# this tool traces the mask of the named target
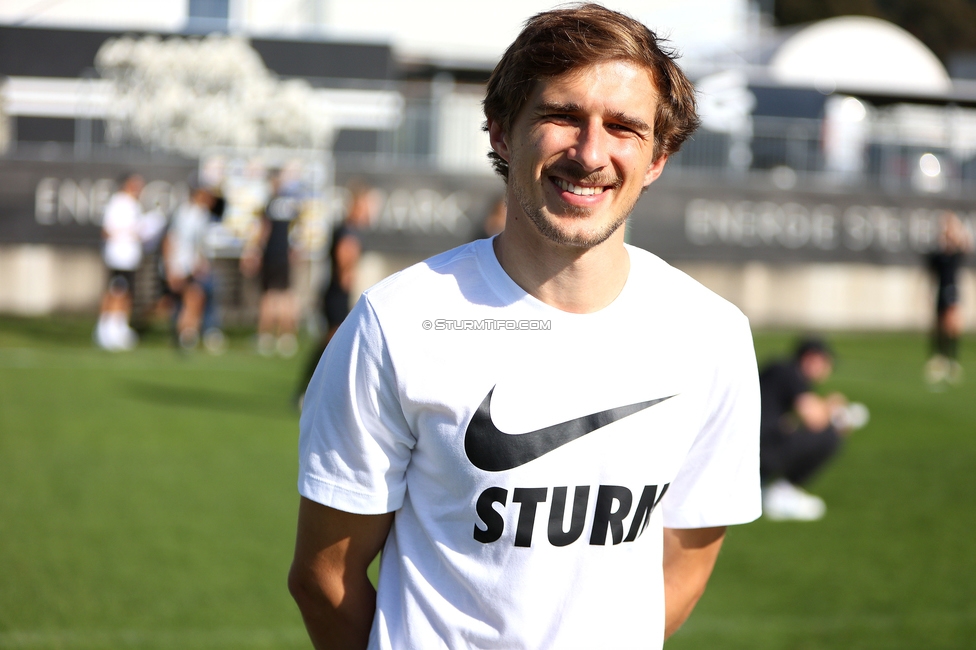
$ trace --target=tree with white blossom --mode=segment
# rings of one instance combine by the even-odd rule
[[[128,36],[108,40],[96,55],[96,66],[102,77],[115,81],[114,115],[108,120],[107,139],[116,142],[133,139],[147,146],[194,156],[209,147],[222,146],[239,148],[272,147],[314,149],[328,147],[335,131],[326,114],[314,110],[313,90],[304,79],[280,80],[267,69],[258,53],[242,38],[215,34],[202,38],[173,37],[165,40],[153,35],[136,39]]]

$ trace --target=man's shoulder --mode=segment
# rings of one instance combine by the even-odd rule
[[[457,247],[424,260],[395,273],[374,285],[364,292],[364,296],[372,305],[428,303],[434,301],[449,300],[451,295],[463,294],[466,290],[477,289],[477,285],[487,285],[478,258],[478,247],[485,243],[477,241]]]
[[[627,247],[639,275],[638,281],[643,285],[643,291],[658,298],[676,310],[688,316],[698,318],[745,319],[744,315],[738,307],[683,271],[671,265],[652,253],[632,246]]]

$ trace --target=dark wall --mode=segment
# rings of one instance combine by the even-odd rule
[[[260,54],[268,68],[283,76],[349,78],[382,80],[391,79],[394,71],[392,51],[389,46],[364,44],[294,41],[263,39],[252,39],[251,44]]]
[[[125,32],[111,31],[97,31],[0,26],[0,76],[78,77],[94,67],[94,59],[101,45],[110,38],[122,36]],[[392,49],[386,45],[274,39],[252,39],[252,46],[259,52],[268,68],[279,75],[290,76],[376,79],[391,79],[394,72]]]
[[[825,95],[813,89],[796,88],[790,87],[753,86],[749,89],[754,95],[756,99],[756,105],[752,114],[759,116],[770,116],[817,119],[823,117],[823,110],[826,99]]]
[[[75,141],[75,120],[63,118],[45,118],[25,116],[14,117],[15,122],[14,127],[17,141],[22,142],[50,142],[48,141],[71,143]]]
[[[98,50],[107,39],[121,34],[117,32],[68,30],[0,26],[0,75],[14,76],[63,77],[80,77],[86,69],[94,68],[94,59]]]
[[[373,153],[379,150],[379,132],[374,130],[340,129],[337,134],[333,146],[333,152],[338,155],[345,153]]]

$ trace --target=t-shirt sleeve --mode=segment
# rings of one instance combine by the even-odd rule
[[[703,423],[682,466],[661,503],[664,526],[674,528],[701,528],[745,523],[757,519],[761,513],[761,499],[759,469],[760,394],[755,354],[748,322],[744,316],[738,315],[715,348],[716,361],[706,399]]]
[[[401,411],[395,370],[376,314],[365,295],[359,301],[333,337],[308,386],[300,424],[298,489],[302,496],[327,506],[358,514],[378,514],[395,511],[402,505],[405,489],[405,472],[416,440]]]

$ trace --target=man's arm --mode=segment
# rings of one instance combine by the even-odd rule
[[[172,233],[167,233],[164,237],[161,244],[161,252],[163,264],[164,276],[167,285],[171,291],[178,293],[183,290],[184,278],[175,273],[172,262],[173,252]]]
[[[262,216],[260,222],[257,232],[253,234],[245,244],[240,259],[240,269],[243,274],[248,277],[255,276],[260,269],[264,247],[270,234],[271,226],[270,219],[266,216]]]
[[[806,392],[799,395],[794,402],[794,410],[805,427],[812,432],[821,432],[830,425],[831,417],[831,406],[826,399],[813,392]]]
[[[838,433],[845,435],[849,434],[854,426],[842,424],[836,424],[835,415],[843,415],[849,403],[847,399],[843,394],[836,392],[824,397],[812,392],[807,392],[798,396],[794,404],[794,409],[804,426],[809,430],[815,433],[823,432],[833,424]]]
[[[314,502],[303,497],[300,504],[295,556],[288,577],[289,590],[298,605],[314,647],[319,649],[366,649],[374,613],[376,593],[366,574],[367,568],[384,544],[393,521],[393,513],[378,515],[359,515],[343,512]]]
[[[664,544],[663,563],[665,593],[665,638],[670,637],[686,620],[703,593],[716,561],[725,533],[725,527],[685,529],[664,528]]]

